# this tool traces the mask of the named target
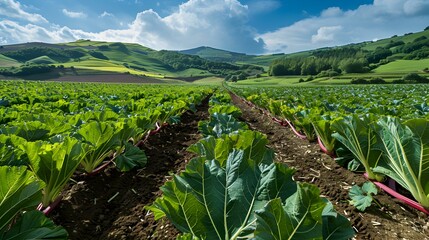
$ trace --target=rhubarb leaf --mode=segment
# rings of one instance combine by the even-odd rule
[[[60,226],[56,226],[53,221],[46,217],[42,212],[35,210],[29,212],[25,212],[11,228],[11,229],[7,231],[3,237],[0,234],[0,239],[16,240],[27,239],[58,239],[56,240],[64,239],[64,240],[68,239],[68,234],[66,230]]]
[[[198,123],[200,132],[205,136],[209,136],[210,135],[216,137],[220,137],[224,134],[228,134],[239,130],[244,130],[248,128],[246,124],[238,121],[231,115],[215,113],[210,117],[210,121],[202,121]]]
[[[126,143],[124,152],[115,158],[115,163],[118,169],[123,172],[129,171],[134,168],[136,167],[140,167],[140,168],[145,166],[147,162],[147,158],[145,152],[137,147],[130,143]]]
[[[82,146],[77,139],[66,137],[63,143],[48,144],[40,141],[27,143],[24,147],[28,155],[30,163],[30,167],[38,178],[46,183],[46,185],[43,190],[42,204],[46,207],[57,198],[59,194],[79,165],[82,159]]]
[[[424,207],[429,209],[429,121],[425,119],[418,119],[410,120],[402,124],[395,118],[387,117],[378,121],[379,128],[378,135],[380,139],[380,144],[385,156],[378,167],[373,170],[375,171],[384,174],[393,179],[403,187],[410,191],[413,197]]]
[[[284,206],[279,198],[271,201],[265,206],[263,210],[256,212],[257,217],[256,224],[255,239],[259,240],[282,239],[322,239],[322,213],[326,204],[320,196],[320,190],[315,186],[303,183],[305,184],[298,184],[298,188],[296,193],[286,200]]]
[[[351,188],[349,192],[349,196],[352,200],[349,202],[353,205],[359,210],[361,211],[365,211],[365,209],[371,206],[373,200],[373,196],[371,195],[376,195],[378,192],[376,186],[371,182],[367,182],[363,184],[362,188],[357,185],[355,185]]]
[[[91,122],[81,126],[83,127],[78,131],[79,135],[76,137],[84,142],[85,156],[82,161],[82,164],[86,172],[90,173],[107,157],[121,144],[118,138],[117,129],[113,124],[106,122]]]
[[[156,220],[163,216],[167,216],[180,231],[205,239],[235,239],[249,231],[255,228],[256,217],[254,212],[262,208],[269,200],[277,198],[285,200],[296,192],[296,184],[292,179],[293,169],[288,168],[283,165],[272,163],[268,165],[263,163],[258,164],[251,160],[245,159],[243,150],[234,150],[227,159],[226,167],[222,168],[216,160],[205,161],[201,158],[196,158],[190,161],[184,173],[175,176],[173,180],[166,183],[162,188],[163,196],[155,201],[148,209],[154,212]]]
[[[332,122],[331,127],[335,132],[332,136],[344,145],[353,154],[354,158],[360,162],[364,167],[367,174],[370,179],[374,179],[380,182],[383,178],[383,175],[374,173],[373,168],[377,166],[381,158],[382,152],[377,147],[377,135],[372,126],[375,120],[373,119],[372,115],[365,115],[362,119],[356,115],[349,116],[346,116],[342,119]]]
[[[240,130],[240,131],[226,135],[222,135],[222,137],[216,139],[215,137],[209,136],[201,140],[197,143],[188,148],[188,150],[197,154],[207,160],[211,160],[215,159],[219,161],[222,167],[224,167],[229,154],[231,153],[233,149],[240,149],[245,151],[245,157],[253,160],[257,162],[267,161],[268,162],[273,159],[272,155],[274,154],[272,150],[265,147],[268,143],[267,137],[263,134],[258,132],[247,130]]]
[[[14,219],[15,215],[21,211],[35,206],[40,203],[40,200],[42,196],[41,190],[43,186],[42,182],[37,180],[32,172],[28,171],[26,167],[14,167],[2,166],[0,169],[0,233],[5,230],[10,222]]]
[[[326,200],[327,204],[324,209],[322,214],[323,222],[323,240],[351,239],[354,237],[355,233],[348,219],[335,211],[332,203]]]

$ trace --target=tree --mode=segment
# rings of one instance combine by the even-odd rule
[[[282,64],[275,64],[277,65],[273,65],[270,70],[270,75],[274,76],[278,76],[287,75],[287,71],[286,67]]]
[[[368,64],[366,60],[364,59],[346,59],[341,62],[340,69],[345,72],[348,73],[364,73],[369,71]]]

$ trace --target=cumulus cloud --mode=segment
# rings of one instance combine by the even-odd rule
[[[30,13],[23,10],[23,6],[18,2],[13,0],[0,0],[0,16],[4,16],[7,17],[21,20],[25,20],[34,23],[47,23],[48,21],[42,16],[40,14]]]
[[[86,14],[82,12],[78,12],[70,11],[66,9],[63,9],[62,11],[65,16],[72,18],[86,18]]]
[[[316,34],[312,36],[312,43],[327,42],[333,41],[335,38],[335,34],[339,32],[342,28],[342,26],[323,26],[318,29]]]
[[[10,42],[16,42],[16,38],[19,39],[19,42],[56,42],[71,41],[76,39],[74,34],[72,30],[66,27],[56,28],[51,30],[47,30],[46,28],[35,25],[34,24],[20,25],[18,23],[8,20],[0,21],[0,35],[2,35],[4,40],[2,41],[7,41],[9,43],[8,39],[12,39],[15,40]]]
[[[5,34],[6,38],[12,41],[22,41],[29,38],[33,41],[39,40],[41,35],[47,35],[44,33],[50,33],[53,37],[44,38],[43,41],[47,41],[52,42],[79,39],[88,39],[110,41],[135,42],[156,49],[184,49],[198,47],[203,45],[235,51],[253,53],[262,53],[264,45],[262,41],[255,40],[256,33],[252,28],[247,25],[248,11],[248,6],[242,4],[237,0],[189,0],[188,2],[181,4],[176,11],[165,17],[161,17],[158,13],[153,10],[148,10],[138,13],[135,20],[122,29],[110,29],[99,32],[88,32],[76,29],[62,28],[44,28],[33,25],[19,25],[18,23],[9,21],[0,21],[0,35]],[[83,17],[83,13],[72,12],[63,8],[63,13],[70,17]],[[23,33],[19,36],[27,36],[23,39],[18,38],[18,32]]]
[[[312,49],[321,47],[342,45],[354,42],[359,42],[389,37],[393,35],[423,30],[429,23],[429,1],[425,0],[374,0],[373,4],[363,5],[353,10],[346,11],[336,7],[327,9],[321,12],[319,16],[304,19],[286,27],[281,28],[275,31],[262,34],[259,37],[263,39],[266,45],[266,52],[284,52],[288,53]]]

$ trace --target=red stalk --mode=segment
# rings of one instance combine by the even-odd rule
[[[306,136],[298,132],[290,121],[286,119],[287,124],[290,126],[292,130],[295,134],[297,136],[302,139],[306,139]]]
[[[61,196],[60,196],[56,198],[54,202],[53,202],[47,207],[43,209],[43,204],[41,203],[38,205],[36,209],[39,211],[44,212],[42,213],[46,216],[50,214],[55,208],[56,207],[58,206],[61,201],[63,197]]]
[[[402,195],[382,183],[374,181],[373,182],[374,184],[390,195],[394,197],[411,207],[416,209],[429,215],[429,211],[422,206],[417,202]],[[368,176],[366,172],[364,175],[367,179],[368,177]],[[393,181],[392,179],[389,180]],[[390,182],[389,185],[391,184]]]
[[[318,137],[320,136],[317,136],[317,140],[320,147],[322,151],[323,152],[328,155],[332,158],[336,158],[335,153],[333,152],[328,151],[324,145],[323,144],[320,138]]]

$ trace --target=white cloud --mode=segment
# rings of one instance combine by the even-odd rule
[[[103,12],[103,13],[99,15],[100,18],[109,17],[113,17],[114,15],[113,14],[106,11]]]
[[[312,36],[312,43],[326,42],[330,42],[334,40],[335,38],[335,34],[337,34],[342,28],[342,26],[322,26],[324,27],[320,27],[317,31],[317,34],[313,35]]]
[[[86,14],[82,12],[78,12],[70,11],[66,9],[63,9],[62,11],[65,16],[72,18],[86,18]]]
[[[330,46],[344,45],[349,43],[367,41],[373,39],[379,39],[411,32],[422,31],[429,23],[429,0],[374,0],[373,4],[363,5],[354,10],[345,11],[336,7],[327,9],[321,12],[320,16],[307,18],[297,22],[289,26],[281,28],[275,31],[262,34],[260,36],[266,44],[265,48],[267,52],[284,52],[288,53]]]
[[[15,22],[8,20],[0,21],[0,34],[6,41],[11,42],[59,42],[75,40],[75,36],[72,31],[68,27],[57,28],[50,30],[33,24],[21,25]]]
[[[190,0],[185,3],[181,4],[178,9],[166,17],[162,17],[153,10],[148,10],[138,13],[134,21],[122,29],[110,29],[99,32],[91,32],[65,27],[52,26],[48,28],[32,25],[21,25],[15,22],[6,20],[0,21],[0,35],[11,42],[37,41],[58,42],[71,41],[77,39],[88,39],[110,41],[135,42],[156,49],[184,49],[202,46],[208,46],[241,52],[254,53],[262,53],[264,45],[262,41],[255,40],[256,32],[247,25],[249,11],[248,6],[242,4],[237,0]],[[72,12],[65,9],[62,11],[70,17],[82,17],[83,13]]]
[[[35,23],[46,23],[48,22],[44,17],[39,14],[31,13],[29,13],[23,10],[22,6],[19,2],[12,0],[0,0],[0,15],[3,16],[16,19],[24,20]]]

